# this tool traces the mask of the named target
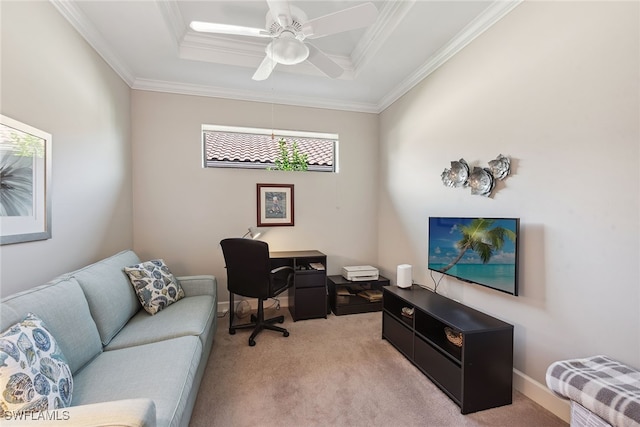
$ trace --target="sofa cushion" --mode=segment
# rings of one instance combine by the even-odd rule
[[[204,344],[216,315],[216,309],[213,296],[206,295],[183,298],[179,303],[170,306],[155,315],[151,316],[142,310],[131,319],[128,323],[113,339],[104,350],[110,350],[150,343],[182,336],[199,336]]]
[[[36,412],[68,407],[71,401],[73,385],[72,375],[64,355],[61,351],[56,341],[44,324],[35,314],[29,313],[22,321],[15,324],[10,327],[0,335],[0,416],[4,416],[5,411],[10,412]]]
[[[138,256],[132,251],[126,250],[76,271],[71,274],[80,284],[85,294],[90,310],[98,329],[103,345],[107,345],[110,341],[127,322],[141,308],[136,295],[123,268],[140,262]]]
[[[55,338],[61,350],[65,355],[73,374],[97,355],[102,352],[102,346],[96,325],[91,316],[85,296],[79,284],[74,278],[63,277],[43,285],[3,298],[2,302],[0,330],[6,329],[11,325],[20,321],[31,311],[44,321],[48,329]]]
[[[145,262],[124,268],[125,273],[128,275],[135,291],[142,306],[148,313],[153,315],[170,305],[184,297],[184,292],[181,286],[162,259],[158,259]]]
[[[202,346],[198,337],[188,336],[159,342],[104,352],[74,376],[74,395],[73,406],[122,399],[151,398],[157,407],[157,427],[179,425],[185,411],[191,410],[187,406],[194,382],[202,354]]]

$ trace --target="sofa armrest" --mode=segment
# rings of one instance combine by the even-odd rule
[[[211,275],[198,275],[196,276],[186,276],[176,277],[183,288],[186,296],[211,295],[215,296],[217,289],[217,282],[215,277]]]
[[[156,410],[155,403],[150,399],[141,398],[113,401],[68,407],[59,409],[14,416],[10,413],[6,413],[2,419],[2,426],[28,426],[47,425],[54,425],[58,424],[70,427],[120,426],[127,427],[156,427]]]

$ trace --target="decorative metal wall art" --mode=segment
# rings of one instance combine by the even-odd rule
[[[469,166],[463,158],[458,161],[451,161],[451,169],[445,169],[442,174],[442,180],[444,184],[450,187],[462,187],[466,186],[469,176]]]
[[[495,181],[493,176],[489,168],[474,167],[473,171],[470,176],[468,182],[468,186],[471,187],[471,194],[475,195],[488,196],[490,195],[495,186]]]
[[[490,196],[495,187],[495,181],[504,179],[510,174],[510,158],[501,154],[495,159],[490,161],[488,168],[475,166],[471,172],[468,163],[463,159],[456,161],[451,161],[451,168],[445,169],[441,175],[442,180],[444,184],[449,187],[470,187],[472,195]]]
[[[506,157],[501,154],[499,154],[497,158],[493,160],[489,161],[489,167],[494,178],[500,180],[504,179],[510,172],[510,158]]]

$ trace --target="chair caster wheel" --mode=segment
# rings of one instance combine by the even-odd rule
[[[229,334],[231,335],[235,335],[236,332],[235,329],[229,329]]]
[[[290,332],[287,331],[283,332],[283,336],[286,337],[290,336],[289,335],[289,333]]]
[[[281,324],[284,323],[284,319],[279,319],[278,322],[279,323]]]
[[[250,339],[249,342],[249,346],[255,346],[256,344],[255,340]]]

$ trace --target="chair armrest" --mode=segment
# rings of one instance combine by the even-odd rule
[[[290,266],[282,266],[271,270],[271,277],[270,284],[271,288],[269,292],[271,296],[275,296],[281,293],[287,289],[291,286],[295,270]]]
[[[293,267],[289,266],[280,266],[282,267],[278,267],[272,270],[271,269],[271,274],[275,274],[279,273],[284,270],[289,270],[294,271]]]
[[[215,296],[217,289],[217,282],[215,277],[211,275],[198,275],[194,276],[187,276],[175,277],[183,288],[186,296],[211,295]]]
[[[22,426],[49,425],[59,424],[68,427],[118,426],[129,427],[156,427],[156,407],[152,399],[140,399],[130,399],[75,406],[46,411],[23,414],[16,414],[6,413],[2,419],[2,426]]]

